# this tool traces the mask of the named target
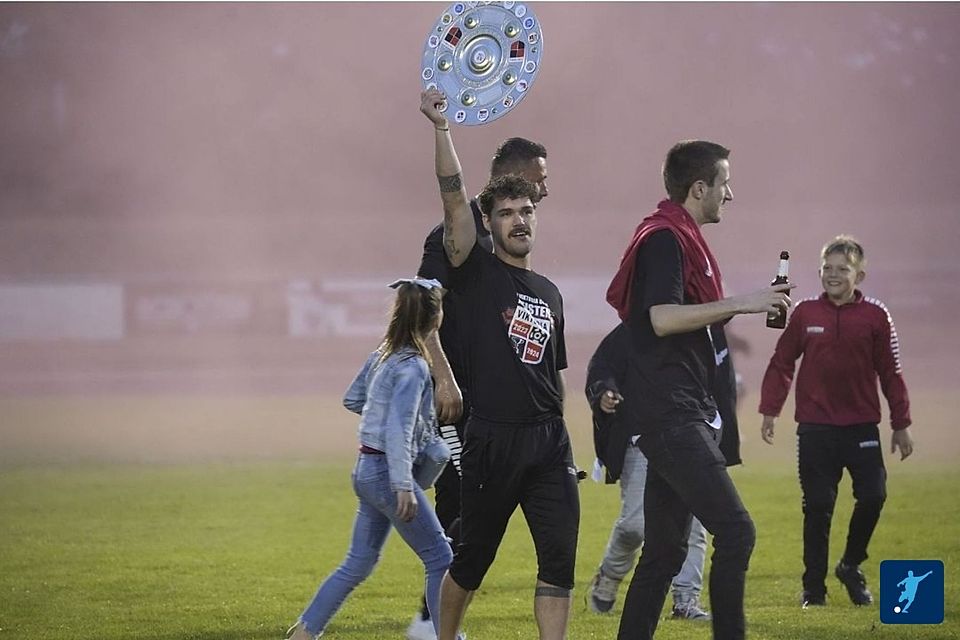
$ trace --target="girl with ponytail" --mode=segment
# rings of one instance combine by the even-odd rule
[[[437,432],[432,383],[425,341],[431,332],[436,331],[442,321],[441,286],[438,281],[415,278],[399,280],[390,285],[397,293],[386,332],[378,348],[370,355],[345,394],[343,402],[348,409],[360,415],[358,460],[352,475],[353,487],[359,501],[350,548],[343,562],[323,583],[288,635],[291,640],[306,640],[318,638],[347,597],[374,569],[391,528],[395,528],[424,564],[428,607],[435,626],[439,618],[439,595],[441,580],[452,558],[452,553],[436,515],[423,493],[441,472],[450,454]]]

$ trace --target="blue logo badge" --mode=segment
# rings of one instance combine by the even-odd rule
[[[944,621],[944,566],[941,560],[887,560],[880,563],[880,618],[884,624],[938,624]]]

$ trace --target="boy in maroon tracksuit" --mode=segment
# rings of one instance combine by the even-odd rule
[[[799,302],[778,342],[763,379],[759,411],[763,416],[761,435],[765,442],[773,444],[775,418],[780,413],[791,384],[796,360],[803,355],[797,380],[796,409],[800,482],[803,494],[803,607],[825,604],[830,523],[844,467],[852,477],[855,505],[849,526],[845,553],[834,571],[856,606],[873,602],[859,564],[867,558],[867,547],[886,497],[886,477],[878,426],[881,417],[877,380],[888,402],[893,433],[891,453],[900,448],[901,460],[912,454],[908,393],[902,376],[898,337],[890,314],[879,300],[866,297],[856,288],[865,278],[863,248],[854,238],[842,234],[822,248],[820,272],[824,295]]]

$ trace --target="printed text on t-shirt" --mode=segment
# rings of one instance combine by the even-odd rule
[[[533,297],[517,292],[517,305],[515,309],[505,311],[504,320],[508,323],[508,334],[514,346],[515,352],[522,362],[526,364],[539,364],[542,360],[546,346],[552,334],[553,326],[553,315],[548,305],[538,298]]]

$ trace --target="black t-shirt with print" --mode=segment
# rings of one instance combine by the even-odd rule
[[[712,393],[716,374],[716,358],[708,328],[662,337],[655,335],[650,319],[650,308],[657,305],[687,303],[684,293],[682,250],[671,230],[659,230],[650,235],[637,252],[635,272],[631,290],[630,315],[627,321],[634,347],[623,394],[642,400],[629,403],[633,433],[642,433],[672,425],[704,420],[710,423],[718,413]]]
[[[440,342],[465,401],[465,412],[469,409],[470,392],[467,383],[457,326],[457,314],[455,300],[458,294],[450,290],[450,272],[452,268],[443,248],[443,224],[432,229],[425,240],[421,264],[417,273],[419,277],[436,279],[448,290],[443,301],[444,318],[439,332]],[[491,237],[482,224],[480,208],[475,198],[470,203],[477,232],[477,245],[490,254],[493,251]]]
[[[540,274],[507,264],[475,244],[467,259],[460,267],[451,269],[450,285],[454,293],[459,336],[472,405],[472,414],[489,421],[509,423],[532,422],[562,417],[562,397],[559,371],[567,367],[564,332],[562,295],[552,282]]]

